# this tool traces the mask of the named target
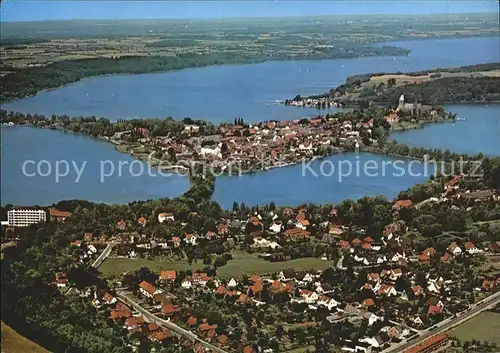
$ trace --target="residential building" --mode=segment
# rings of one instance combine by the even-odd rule
[[[9,210],[7,213],[8,219],[8,226],[23,227],[42,222],[46,222],[46,213],[44,210],[32,208],[17,208]]]
[[[234,278],[230,278],[232,279],[227,283],[227,287],[232,288],[236,287],[237,285],[237,283],[235,279]]]
[[[192,282],[193,282],[204,287],[208,281],[212,280],[212,277],[210,277],[205,273],[193,273],[192,278]]]
[[[471,242],[467,242],[464,246],[466,252],[472,255],[479,253],[480,251],[475,245],[475,244]]]
[[[174,270],[166,270],[160,272],[160,279],[163,281],[174,281],[176,278],[176,271]]]
[[[193,246],[197,244],[197,236],[194,234],[185,234],[184,241],[188,244],[194,245]]]
[[[404,351],[404,353],[428,353],[434,351],[443,346],[447,344],[448,338],[446,334],[441,333],[431,337],[427,339],[423,342]]]
[[[456,242],[452,242],[449,246],[447,250],[455,256],[459,256],[462,252],[462,249],[458,246]]]
[[[174,214],[172,213],[160,213],[158,216],[158,220],[161,224],[162,223],[167,220],[170,221],[175,221]]]
[[[278,233],[281,232],[282,228],[282,222],[280,221],[275,220],[271,225],[269,228],[270,231],[274,233]]]
[[[159,290],[151,284],[145,281],[142,281],[139,285],[139,290],[141,294],[148,298],[153,298],[155,294],[160,293],[161,293],[161,290]]]
[[[66,218],[70,217],[72,214],[71,212],[63,211],[61,211],[55,208],[50,208],[49,211],[50,221],[64,222]]]

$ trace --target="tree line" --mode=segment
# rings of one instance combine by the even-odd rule
[[[106,118],[93,116],[89,117],[70,117],[66,115],[57,115],[53,114],[51,117],[35,114],[23,114],[23,113],[0,110],[0,120],[2,123],[29,124],[42,128],[47,128],[52,127],[96,137],[111,137],[116,133],[127,131],[134,131],[134,129],[143,128],[148,130],[151,137],[163,136],[180,137],[186,125],[196,125],[200,127],[198,134],[203,135],[210,135],[216,133],[216,126],[209,122],[202,120],[197,120],[189,118],[185,118],[181,120],[175,120],[171,117],[167,117],[163,119],[118,119],[115,123]],[[138,138],[143,134],[136,134]]]
[[[416,101],[420,103],[429,104],[461,103],[476,102],[500,102],[500,77],[471,77],[461,76],[459,77],[446,77],[422,83],[386,88],[384,92],[378,95],[370,94],[363,98],[372,100],[376,102],[384,103],[397,101],[401,95],[405,95],[405,100],[409,102]]]

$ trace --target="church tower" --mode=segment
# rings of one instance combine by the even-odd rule
[[[401,95],[399,99],[399,103],[398,108],[400,110],[404,108],[405,98],[404,100],[404,95]]]

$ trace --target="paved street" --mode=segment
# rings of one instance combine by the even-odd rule
[[[407,342],[402,342],[396,345],[391,345],[391,347],[383,351],[384,353],[401,352],[411,347],[420,343],[426,339],[441,332],[445,332],[458,325],[472,318],[482,312],[493,307],[500,302],[500,291],[494,294],[477,303],[469,310],[460,313],[456,317],[447,319],[435,325],[436,329],[432,330],[427,329],[419,336]]]
[[[107,245],[107,247],[105,249],[92,264],[91,266],[95,268],[98,268],[111,252],[116,243],[110,242]]]
[[[214,352],[221,353],[228,353],[222,349],[211,344],[201,339],[194,333],[179,326],[174,323],[165,320],[151,313],[140,305],[133,297],[126,292],[117,292],[117,297],[123,301],[127,304],[132,306],[133,308],[144,316],[144,318],[148,320],[166,328],[193,341],[199,342],[205,347],[210,349]]]

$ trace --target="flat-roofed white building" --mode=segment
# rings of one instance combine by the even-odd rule
[[[46,221],[46,211],[40,209],[28,208],[15,208],[17,209],[12,209],[8,211],[8,222],[9,226],[13,226],[20,227],[28,226],[33,224]]]

